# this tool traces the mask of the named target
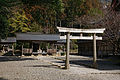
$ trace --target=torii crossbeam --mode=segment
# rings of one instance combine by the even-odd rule
[[[67,33],[67,37],[66,35],[64,36],[60,36],[60,39],[66,39],[67,44],[67,48],[66,57],[65,68],[68,69],[70,68],[69,62],[69,58],[70,44],[70,39],[76,39],[89,40],[93,40],[93,55],[94,53],[93,60],[93,67],[97,68],[96,67],[97,63],[96,62],[97,58],[96,49],[96,40],[102,40],[102,37],[99,37],[95,35],[98,34],[104,33],[105,29],[106,28],[96,29],[82,29],[68,28],[62,27],[58,27],[56,28],[60,31],[58,32],[63,32]],[[70,36],[70,33],[80,33],[80,36]],[[91,36],[88,36],[88,37],[81,35],[84,33],[90,34],[88,33],[93,34],[92,38]]]

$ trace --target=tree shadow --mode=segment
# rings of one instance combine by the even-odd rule
[[[13,61],[19,61],[32,60],[37,60],[33,58],[24,58],[13,56],[0,56],[0,62],[4,62]]]
[[[120,70],[120,56],[105,56],[107,57],[98,58],[97,63],[97,69],[100,70]],[[81,67],[79,68],[83,67],[90,68],[94,68],[93,64],[93,60],[91,56],[86,56],[88,57],[84,56],[87,58],[82,57],[84,58],[80,57],[71,57],[70,60],[70,66],[77,67]],[[62,61],[56,63],[60,63],[64,62],[65,64],[65,57],[59,57],[58,59],[63,61],[61,62]]]
[[[120,66],[117,64],[120,64],[120,63],[115,63],[111,61],[98,60],[97,63],[97,69],[100,70],[120,70]],[[93,64],[92,66],[93,62],[92,60],[70,60],[70,64],[80,65],[81,66],[86,67],[93,68]]]
[[[31,67],[42,68],[46,67],[47,68],[57,68],[58,70],[58,67],[54,65],[30,65],[28,66],[23,66],[26,67]]]
[[[7,79],[0,77],[0,80],[9,80]]]

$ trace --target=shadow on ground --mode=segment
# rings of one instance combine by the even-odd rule
[[[12,51],[10,51],[6,53],[2,53],[2,56],[13,56],[13,55]]]
[[[120,63],[109,61],[98,60],[97,63],[97,69],[102,70],[120,70]],[[72,60],[71,59],[70,64],[80,65],[81,66],[88,67],[92,68],[93,66],[92,67],[93,61],[91,60]]]
[[[111,57],[105,57],[101,59],[98,59],[97,62],[97,69],[100,70],[120,70],[120,56],[111,56],[113,57],[109,56]],[[75,67],[86,68],[84,67],[89,68],[94,68],[93,65],[93,61],[92,57],[85,58],[83,57],[84,58],[80,57],[71,57],[70,60],[70,66]],[[62,61],[57,61],[54,63],[65,63],[65,57],[63,58],[64,57],[61,58],[61,57],[55,59],[61,60]]]
[[[9,79],[5,79],[1,77],[0,77],[0,80],[7,80]]]
[[[23,66],[26,67],[33,67],[40,68],[44,67],[49,68],[59,68],[57,66],[51,65],[31,65],[27,66]]]
[[[33,58],[24,58],[13,56],[0,56],[0,62],[4,62],[7,61],[5,62],[12,61],[19,61],[32,60],[37,60]]]

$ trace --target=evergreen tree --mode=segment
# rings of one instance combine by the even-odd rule
[[[0,41],[1,39],[1,38],[5,38],[6,37],[8,32],[7,33],[8,29],[8,24],[9,26],[7,19],[8,10],[6,0],[0,0]]]
[[[11,11],[11,7],[15,6],[19,4],[19,0],[0,0],[0,38],[6,38],[8,36],[9,30],[9,21],[8,20],[9,16],[12,12]]]

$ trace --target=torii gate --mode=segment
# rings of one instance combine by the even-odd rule
[[[98,29],[82,29],[68,28],[62,27],[58,27],[56,28],[60,31],[58,32],[63,32],[67,33],[67,37],[66,35],[64,36],[60,36],[60,39],[66,39],[67,45],[66,60],[65,65],[65,69],[69,69],[70,68],[69,59],[70,44],[70,39],[76,39],[89,40],[93,40],[93,55],[94,53],[93,60],[93,67],[97,68],[95,67],[97,66],[96,59],[97,61],[96,47],[96,40],[102,40],[102,37],[99,37],[95,35],[98,34],[104,33],[105,29],[106,28]],[[80,33],[80,36],[70,36],[70,33]],[[81,35],[84,33],[90,34],[89,33],[94,35],[92,36],[86,36],[88,37]]]

